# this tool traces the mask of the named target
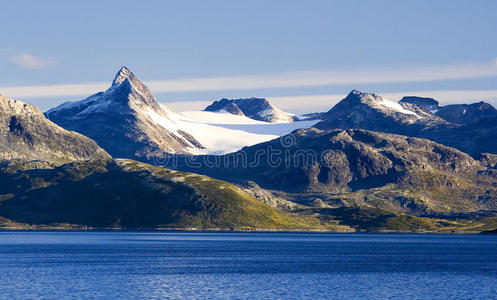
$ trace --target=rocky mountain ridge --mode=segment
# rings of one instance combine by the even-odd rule
[[[497,143],[493,142],[497,137],[497,117],[486,117],[474,123],[462,124],[450,122],[433,113],[416,103],[410,103],[406,101],[398,103],[387,100],[378,95],[366,93],[354,90],[345,98],[324,115],[323,120],[314,126],[320,129],[361,129],[389,133],[400,134],[408,136],[425,138],[460,150],[477,158],[482,153],[497,153]]]
[[[49,121],[38,108],[32,105],[8,98],[4,96],[0,95],[0,160],[11,160],[16,159],[45,161],[57,165],[79,160],[88,160],[109,158],[111,157],[92,140],[78,133],[66,130]]]

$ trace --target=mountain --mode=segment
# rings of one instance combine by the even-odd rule
[[[46,112],[47,118],[67,129],[79,132],[93,139],[110,154],[114,157],[129,158],[145,161],[151,161],[165,156],[165,153],[194,153],[204,148],[201,144],[188,133],[174,128],[174,122],[170,116],[173,112],[159,104],[150,91],[128,68],[122,67],[117,74],[110,87],[104,92],[100,92],[80,101],[74,102],[67,102]]]
[[[0,163],[0,229],[88,229],[97,228],[128,229],[180,229],[269,230],[384,231],[423,232],[427,231],[446,232],[471,232],[495,229],[496,225],[492,215],[483,212],[472,215],[462,215],[457,220],[441,216],[420,216],[363,205],[343,206],[332,206],[315,197],[311,206],[300,205],[281,199],[277,199],[268,192],[260,189],[245,188],[197,174],[179,172],[125,159],[74,162],[55,168],[48,167],[26,168],[24,164],[32,164],[28,162],[13,161]],[[281,212],[261,202],[267,202],[273,205],[290,206],[291,212]]]
[[[103,160],[71,163],[55,168],[29,169],[19,168],[19,163],[0,163],[0,220],[13,226],[85,227],[110,228],[192,228],[207,229],[211,228],[240,229],[303,229],[315,226],[305,220],[280,212],[260,202],[239,188],[231,184],[200,175],[178,172],[125,159]]]
[[[321,130],[313,128],[299,130],[275,140],[245,148],[238,152],[221,156],[198,156],[187,161],[178,160],[176,169],[190,171],[241,184],[247,181],[253,181],[262,188],[282,193],[286,199],[310,206],[317,196],[330,206],[356,206],[376,208],[420,214],[437,212],[441,213],[460,212],[468,212],[497,209],[497,178],[494,171],[488,171],[488,162],[494,160],[491,156],[487,156],[485,164],[458,150],[424,139],[355,129],[343,130]]]
[[[161,162],[169,154],[223,154],[236,151],[244,147],[273,139],[299,128],[314,126],[315,121],[308,121],[296,123],[271,123],[254,120],[243,115],[238,115],[225,112],[212,112],[208,111],[177,113],[158,103],[149,90],[136,76],[124,66],[116,76],[111,86],[107,91],[95,94],[82,101],[68,102],[46,112],[46,116],[54,122],[67,129],[79,132],[93,139],[114,157],[134,159],[145,162]]]
[[[398,103],[408,103],[420,106],[449,122],[460,124],[465,124],[476,123],[486,118],[497,118],[497,110],[490,104],[482,101],[477,103],[469,104],[457,104],[440,106],[438,101],[432,98],[428,98],[413,96],[405,96]]]
[[[323,116],[322,121],[314,126],[320,129],[362,129],[381,132],[398,134],[429,139],[438,143],[458,149],[476,158],[482,153],[497,153],[497,143],[493,142],[497,139],[497,118],[488,117],[474,123],[464,124],[459,124],[448,121],[432,113],[418,104],[406,101],[398,103],[387,100],[378,95],[360,92],[354,89],[347,97],[342,100]]]
[[[417,105],[426,109],[429,111],[434,112],[438,110],[439,108],[439,102],[432,98],[421,97],[415,96],[405,96],[398,102],[401,103],[408,103]]]
[[[462,124],[466,124],[475,123],[479,122],[486,118],[497,118],[497,110],[491,104],[483,102],[468,104],[462,104],[448,105],[439,107],[435,114],[440,117],[450,122]]]
[[[314,126],[321,129],[331,129],[335,128],[348,129],[365,129],[375,131],[408,135],[418,134],[421,131],[434,127],[447,124],[446,121],[436,116],[415,104],[405,102],[399,103],[388,100],[378,95],[353,90],[347,96],[337,104],[323,116],[323,121]]]
[[[288,122],[299,121],[298,117],[292,114],[283,111],[273,105],[267,100],[264,98],[259,98],[251,97],[253,98],[231,99],[227,99],[225,98],[214,102],[203,110],[215,112],[225,111],[235,115],[246,116],[253,119],[273,123]]]
[[[4,96],[0,95],[0,160],[9,160],[16,159],[45,161],[57,165],[80,160],[88,160],[109,158],[110,156],[92,140],[78,133],[65,130],[47,119],[39,109],[32,105],[10,99]]]

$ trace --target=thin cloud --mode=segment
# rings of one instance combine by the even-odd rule
[[[170,80],[160,80],[145,82],[154,93],[166,93],[216,91],[286,88],[341,85],[385,83],[420,82],[491,77],[497,76],[497,66],[492,62],[484,63],[438,66],[412,68],[378,69],[323,71],[308,71],[227,77],[197,78]],[[86,83],[84,84],[71,84],[36,86],[6,87],[0,88],[0,93],[13,97],[60,97],[88,95],[106,89],[110,83]]]
[[[431,97],[437,99],[443,105],[462,103],[472,103],[481,101],[485,101],[497,106],[497,90],[429,90],[423,91],[388,92],[384,93],[380,92],[378,94],[387,99],[394,101],[400,100],[403,96],[414,95],[424,97]],[[270,102],[285,111],[302,114],[302,113],[321,112],[327,111],[342,99],[346,97],[346,93],[342,94],[310,95],[274,97],[266,97]],[[176,102],[163,102],[163,104],[177,111],[201,110],[212,102],[206,101],[178,101]]]
[[[51,62],[52,64],[53,60],[44,60],[34,55],[26,53],[21,54],[9,57],[9,61],[25,69],[41,69],[47,67]]]
[[[492,63],[483,63],[479,64],[470,64],[446,66],[436,66],[415,68],[383,69],[368,69],[351,71],[347,70],[337,71],[310,71],[257,75],[210,78],[195,78],[182,80],[164,81],[149,81],[149,85],[153,92],[191,92],[258,89],[326,86],[352,84],[419,82],[490,77],[497,76],[497,67]]]

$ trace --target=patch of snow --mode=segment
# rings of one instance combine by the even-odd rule
[[[406,109],[399,104],[400,103],[395,102],[382,98],[381,101],[376,102],[382,106],[386,107],[400,113],[411,115],[413,115],[419,118],[422,118],[414,112]]]
[[[261,125],[268,124],[267,122],[255,120],[244,116],[235,115],[222,110],[217,112],[203,111],[189,111],[181,112],[181,114],[177,114],[180,118],[194,120],[201,123],[210,124],[259,124]]]
[[[210,154],[219,155],[237,151],[246,146],[249,146],[268,141],[289,133],[296,129],[310,127],[317,123],[317,120],[285,123],[270,123],[251,119],[244,116],[235,115],[225,112],[192,111],[177,113],[168,110],[169,119],[149,111],[148,113],[154,122],[175,134],[179,134],[178,129],[186,132],[192,136],[207,149],[202,150],[195,148],[190,149],[192,154]]]

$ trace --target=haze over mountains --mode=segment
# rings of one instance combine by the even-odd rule
[[[42,114],[36,107],[0,96],[0,216],[5,224],[20,226],[63,224],[84,226],[131,228],[239,228],[264,229],[271,228],[329,230],[476,231],[497,229],[497,110],[485,102],[441,106],[435,99],[407,96],[396,102],[377,95],[354,90],[327,112],[314,114],[308,120],[282,111],[263,98],[222,99],[214,102],[203,111],[175,112],[160,104],[145,85],[128,68],[122,67],[108,89],[80,101],[65,103]]]

